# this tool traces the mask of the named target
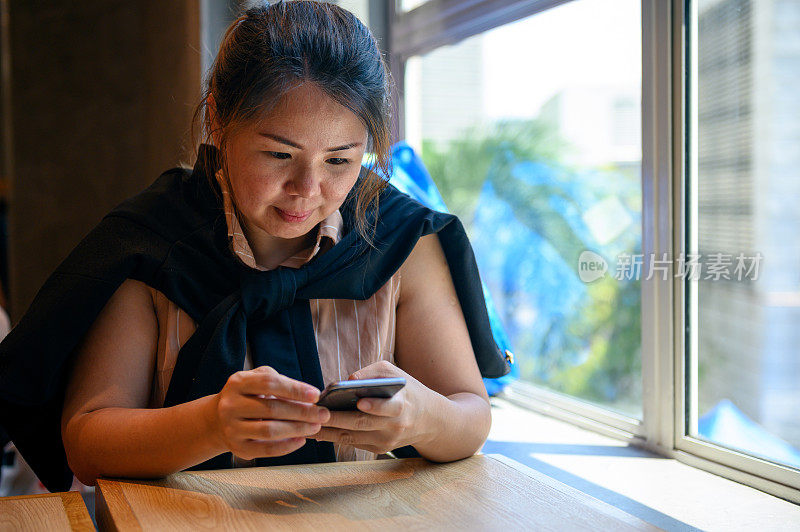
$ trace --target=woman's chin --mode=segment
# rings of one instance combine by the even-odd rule
[[[295,239],[306,236],[315,229],[319,222],[308,219],[301,223],[280,221],[277,223],[272,224],[271,230],[269,232],[273,237],[284,239]]]

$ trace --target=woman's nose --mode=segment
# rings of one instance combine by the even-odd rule
[[[314,197],[320,193],[320,179],[312,169],[304,168],[295,172],[286,183],[286,189],[288,194],[305,198]]]

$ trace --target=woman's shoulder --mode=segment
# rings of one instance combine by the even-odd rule
[[[424,290],[426,286],[436,282],[442,277],[449,276],[449,269],[437,233],[432,233],[420,237],[416,242],[410,253],[396,274],[403,279],[401,295],[413,290]]]
[[[103,312],[107,312],[110,308],[136,308],[145,313],[150,310],[155,310],[155,303],[160,292],[143,282],[132,278],[128,278],[122,282],[107,302]]]
[[[164,173],[142,192],[120,204],[102,219],[76,246],[47,280],[42,290],[59,300],[72,298],[79,288],[70,288],[82,279],[79,290],[93,298],[93,306],[102,304],[126,278],[138,279],[152,286],[166,268],[170,271],[184,271],[200,263],[211,266],[201,271],[211,271],[219,262],[217,239],[218,228],[214,223],[225,223],[219,208],[216,212],[210,207],[214,201],[203,197],[198,185],[198,177],[183,168],[176,168]],[[175,253],[177,243],[185,243],[180,254]],[[44,302],[42,309],[47,310],[52,303]]]
[[[112,220],[116,223],[134,223],[150,229],[167,239],[177,239],[201,227],[214,222],[221,213],[220,199],[216,197],[211,185],[203,175],[183,167],[176,167],[162,173],[152,184],[137,194],[122,202],[106,215],[105,220]]]

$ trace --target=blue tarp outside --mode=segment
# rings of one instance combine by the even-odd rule
[[[701,437],[715,443],[751,454],[757,455],[778,462],[800,468],[800,451],[782,439],[774,435],[741,412],[730,400],[724,398],[698,420],[698,432]]]
[[[435,184],[420,158],[406,142],[399,142],[393,146],[392,157],[393,172],[389,180],[391,184],[428,207],[443,212],[449,212]],[[493,335],[496,343],[501,350],[513,352],[507,336],[497,313],[486,285],[482,284]],[[509,383],[518,378],[519,372],[516,364],[511,364],[511,373],[496,379],[483,379],[489,395],[496,395]]]
[[[531,215],[515,210],[508,188],[515,194],[529,186],[538,197],[546,197],[547,216],[556,216],[565,222],[577,242],[609,259],[629,249],[629,240],[618,237],[628,229],[641,223],[639,214],[612,202],[610,230],[605,236],[591,232],[584,215],[588,207],[630,193],[619,180],[604,179],[602,174],[593,172],[569,173],[555,165],[529,161],[519,161],[511,165],[510,182],[499,182],[505,190],[498,190],[498,176],[490,173],[482,188],[472,225],[471,239],[480,269],[493,333],[499,347],[513,351],[509,337],[523,344],[547,345],[548,338],[568,333],[564,331],[554,335],[554,325],[563,321],[585,296],[587,285],[576,278],[575,267],[564,262],[562,251],[535,229],[538,222],[523,218]],[[800,451],[747,417],[729,399],[724,399],[698,420],[699,436],[715,443],[800,468]],[[389,181],[402,191],[429,207],[444,212],[449,212],[435,184],[420,158],[408,144],[402,141],[393,147],[393,173]],[[497,393],[506,385],[519,377],[519,366],[515,363],[510,374],[499,379],[483,379],[491,396]],[[500,300],[497,308],[487,288],[487,284],[503,299],[508,294],[514,301]],[[496,308],[509,310],[502,322]]]

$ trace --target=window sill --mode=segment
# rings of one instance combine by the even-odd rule
[[[661,528],[668,530],[721,529],[800,529],[800,506],[690,466],[673,459],[656,455],[625,443],[531,411],[501,398],[492,398],[493,427],[481,452],[502,454]]]

